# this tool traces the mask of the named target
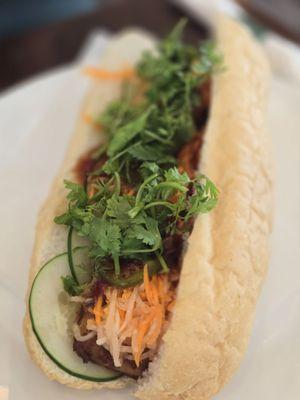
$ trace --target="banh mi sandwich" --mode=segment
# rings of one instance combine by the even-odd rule
[[[120,388],[130,382],[137,381],[135,395],[141,399],[210,399],[227,382],[239,365],[246,349],[258,296],[268,263],[268,241],[270,232],[272,187],[269,145],[265,124],[269,67],[260,47],[246,30],[233,20],[220,15],[215,42],[204,42],[198,48],[182,43],[182,22],[157,47],[152,37],[137,31],[127,32],[112,41],[100,66],[86,68],[85,73],[92,77],[92,86],[86,100],[64,162],[39,216],[30,272],[27,313],[24,325],[25,339],[31,356],[49,378],[75,388]]]

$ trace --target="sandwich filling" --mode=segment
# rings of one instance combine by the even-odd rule
[[[160,43],[156,53],[145,53],[135,69],[115,73],[98,69],[88,69],[91,75],[100,79],[123,79],[121,98],[112,102],[96,121],[86,118],[88,123],[94,123],[104,135],[106,141],[80,159],[76,165],[77,183],[66,181],[69,205],[65,213],[55,218],[56,223],[70,226],[70,233],[86,238],[88,250],[87,260],[80,267],[89,269],[90,277],[86,282],[80,282],[74,275],[63,277],[64,287],[71,299],[79,305],[78,314],[73,326],[74,343],[73,348],[84,362],[92,362],[121,372],[133,378],[138,378],[154,358],[170,321],[176,301],[176,291],[180,277],[180,269],[186,241],[193,228],[194,220],[199,213],[207,213],[215,207],[219,192],[209,178],[198,172],[199,158],[209,107],[211,75],[220,70],[221,58],[212,43],[206,41],[198,48],[182,43],[181,38],[183,24],[179,23],[167,38]]]

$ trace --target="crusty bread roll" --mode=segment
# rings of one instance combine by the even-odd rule
[[[267,93],[270,72],[267,61],[259,46],[241,25],[222,15],[218,20],[217,37],[218,46],[224,55],[226,71],[213,77],[213,90],[210,112],[201,155],[201,171],[212,179],[220,190],[220,200],[215,210],[198,218],[188,242],[188,248],[184,258],[176,304],[170,326],[164,337],[158,356],[151,364],[145,377],[139,380],[136,395],[139,399],[152,400],[189,399],[208,400],[227,382],[237,368],[246,350],[258,295],[268,266],[268,242],[271,228],[272,210],[272,173],[269,140],[265,129]],[[46,260],[66,249],[66,229],[53,223],[53,218],[66,208],[66,193],[62,183],[64,178],[75,180],[73,168],[79,157],[99,142],[99,134],[80,117],[63,165],[51,188],[50,194],[39,215],[34,249],[30,268],[29,291],[36,274]],[[28,311],[24,323],[24,332],[28,349],[33,359],[49,377],[69,386],[82,389],[109,387],[120,388],[128,382],[130,378],[122,378],[113,382],[98,383],[82,380],[66,373],[50,360],[39,344],[32,330]],[[106,68],[115,69],[136,62],[143,50],[153,48],[154,40],[140,31],[131,31],[123,34],[112,41],[101,63]],[[94,82],[83,106],[83,111],[91,115],[98,114],[110,100],[117,97],[120,91],[119,82]]]

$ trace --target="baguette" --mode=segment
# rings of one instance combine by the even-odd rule
[[[158,356],[149,366],[148,372],[139,380],[135,395],[140,399],[187,399],[208,400],[223,387],[238,367],[245,353],[252,325],[257,299],[267,270],[272,216],[272,173],[269,138],[265,126],[268,82],[270,74],[268,64],[260,47],[243,27],[227,17],[220,16],[216,35],[218,46],[224,55],[226,70],[213,78],[212,101],[201,154],[200,171],[212,179],[220,190],[219,204],[213,211],[197,218],[184,257],[175,307],[170,325],[163,337]],[[54,224],[53,218],[67,208],[66,192],[63,186],[63,179],[75,180],[74,166],[80,157],[99,143],[99,135],[92,126],[86,124],[80,116],[62,167],[54,181],[49,195],[39,214],[29,276],[28,295],[34,278],[41,267],[48,259],[66,250],[66,229]],[[30,355],[49,378],[78,389],[107,388],[119,389],[132,380],[123,377],[115,381],[100,383],[87,381],[70,375],[62,370],[48,357],[39,344],[32,329],[28,310],[24,320],[24,335]],[[154,48],[154,40],[142,32],[132,31],[122,34],[113,40],[101,63],[104,68],[117,69],[124,65],[135,64],[143,50]],[[107,103],[119,95],[121,85],[117,82],[93,83],[83,106],[83,113],[94,114],[105,107]]]

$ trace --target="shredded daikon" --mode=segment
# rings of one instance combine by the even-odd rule
[[[92,338],[96,335],[96,333],[95,331],[91,331],[87,334],[85,335],[81,335],[79,326],[76,324],[74,324],[73,327],[73,332],[74,336],[77,341],[82,342],[86,341]]]
[[[137,366],[143,360],[147,358],[152,359],[159,344],[161,337],[165,330],[167,323],[167,318],[170,311],[168,307],[175,300],[175,290],[166,275],[160,275],[149,279],[147,267],[145,265],[144,274],[144,282],[136,287],[123,289],[109,287],[104,290],[103,296],[104,302],[99,297],[93,310],[95,321],[88,319],[87,329],[92,331],[87,336],[78,336],[83,340],[89,340],[85,338],[94,337],[89,335],[96,335],[96,341],[97,345],[102,346],[110,352],[115,366],[119,368],[122,364],[123,359],[134,360]]]

